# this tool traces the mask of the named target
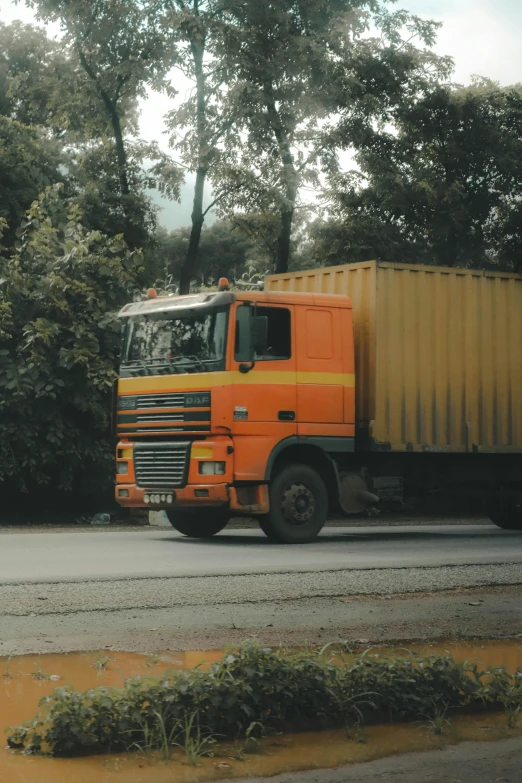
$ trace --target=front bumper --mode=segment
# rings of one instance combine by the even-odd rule
[[[232,514],[266,514],[269,510],[269,499],[267,484],[240,486],[234,486],[233,461],[234,447],[230,437],[217,436],[211,439],[192,442],[189,454],[186,475],[186,484],[181,487],[155,484],[153,479],[144,486],[139,484],[135,471],[134,450],[136,443],[123,441],[117,447],[116,462],[119,467],[116,478],[115,498],[120,506],[131,508],[148,508],[154,510],[163,509],[216,507],[229,508]],[[203,475],[200,470],[200,463],[208,460],[222,462],[225,466],[225,474]],[[119,469],[123,462],[124,470]]]
[[[204,506],[225,507],[230,505],[230,496],[228,484],[210,484],[188,485],[183,488],[173,490],[157,489],[151,488],[146,490],[138,487],[134,484],[117,484],[116,491],[116,501],[123,507],[142,507],[154,510],[181,507],[200,507]],[[145,494],[149,497],[156,495],[173,496],[170,504],[165,500],[158,503],[153,502],[145,503]]]
[[[269,499],[268,486],[265,484],[239,488],[225,484],[190,485],[183,488],[167,492],[163,490],[145,490],[133,485],[125,485],[119,484],[116,488],[116,498],[119,504],[124,507],[141,507],[153,510],[166,509],[214,507],[229,508],[232,515],[263,515],[269,513]],[[160,499],[159,503],[155,501],[154,497],[159,495]],[[172,502],[167,502],[167,497],[172,497]],[[147,494],[149,502],[144,502]],[[162,495],[166,500],[161,500]]]

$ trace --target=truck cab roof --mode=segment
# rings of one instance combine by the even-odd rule
[[[127,304],[119,313],[120,318],[159,313],[186,313],[191,311],[195,313],[226,306],[236,301],[241,302],[255,302],[259,304],[300,305],[306,304],[325,307],[351,308],[351,302],[348,297],[340,295],[277,291],[218,291],[182,296],[157,297]]]

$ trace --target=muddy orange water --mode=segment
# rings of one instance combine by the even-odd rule
[[[262,743],[263,752],[238,759],[238,748],[232,743],[222,744],[214,757],[203,759],[197,767],[186,765],[181,751],[174,750],[168,764],[157,754],[128,753],[117,756],[98,756],[81,759],[56,759],[24,756],[8,749],[0,750],[0,783],[145,783],[170,783],[277,774],[284,771],[331,767],[403,752],[438,747],[470,739],[487,741],[513,735],[522,731],[507,730],[504,715],[477,715],[453,718],[442,739],[431,734],[425,726],[400,725],[367,727],[362,742],[348,741],[343,731],[294,734],[265,738]],[[0,659],[0,731],[34,716],[39,700],[59,685],[67,684],[82,690],[101,684],[119,687],[128,676],[140,674],[159,675],[167,669],[206,666],[222,657],[222,650],[201,652],[165,653],[152,656],[113,652],[23,656],[10,659]],[[502,665],[512,671],[522,664],[522,639],[511,642],[433,644],[415,648],[424,653],[449,651],[457,660],[474,660],[485,665]],[[59,682],[47,679],[51,675],[59,675]]]

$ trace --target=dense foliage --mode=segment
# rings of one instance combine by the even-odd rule
[[[339,659],[316,653],[286,653],[248,644],[205,671],[198,670],[170,672],[157,679],[134,678],[127,681],[122,689],[98,687],[83,693],[60,687],[40,702],[41,712],[24,726],[12,729],[8,741],[10,746],[34,753],[47,752],[60,756],[73,756],[123,750],[162,742],[165,737],[176,737],[192,728],[207,734],[233,738],[244,736],[254,724],[260,731],[281,730],[308,719],[316,726],[348,726],[366,721],[392,721],[424,719],[452,709],[516,709],[522,702],[522,669],[512,676],[500,668],[480,671],[475,664],[456,663],[451,656],[420,656],[396,657],[367,653]]]
[[[232,138],[217,177],[225,204],[253,212],[263,209],[279,216],[275,264],[275,272],[286,272],[290,261],[293,220],[304,187],[320,187],[321,174],[338,171],[338,147],[353,145],[361,131],[388,120],[393,110],[403,106],[433,83],[448,75],[451,65],[448,59],[435,56],[431,48],[438,25],[402,11],[391,11],[387,2],[368,0],[285,0],[261,2],[227,2],[229,22],[221,31],[218,52],[234,84],[229,107],[237,133]]]
[[[372,130],[361,134],[357,159],[361,170],[336,178],[332,184],[332,218],[315,226],[315,256],[333,264],[372,259],[481,268],[495,267],[509,271],[521,270],[522,225],[522,90],[520,86],[505,88],[483,79],[466,88],[438,87],[410,105],[396,112],[393,130]]]
[[[141,254],[128,250],[121,237],[108,238],[98,231],[87,230],[82,224],[78,207],[61,196],[61,186],[49,188],[33,205],[21,225],[14,248],[0,255],[0,481],[24,491],[36,490],[39,484],[50,484],[56,489],[94,490],[102,494],[109,484],[112,473],[113,448],[110,438],[111,387],[115,378],[121,338],[116,316],[118,310],[133,294],[141,264]]]
[[[261,228],[256,221],[256,216],[246,215],[227,220],[217,221],[209,226],[204,226],[202,231],[197,263],[193,274],[197,285],[204,286],[215,285],[221,276],[234,281],[240,280],[243,276],[257,273],[262,275],[273,267],[273,244],[277,236],[277,220],[274,234],[274,224],[270,226],[271,231],[265,227],[269,236],[263,237]],[[169,285],[177,290],[177,282],[185,259],[191,232],[190,226],[168,232],[162,228],[156,233],[155,244],[146,255],[146,267],[150,275],[149,280],[156,283],[158,290],[165,290]]]
[[[24,125],[17,121],[0,115],[0,217],[6,222],[2,240],[5,247],[13,247],[16,235],[16,231],[27,210],[31,205],[48,186],[64,179],[60,167],[63,162],[63,156],[59,146],[55,140],[47,138],[40,129]]]

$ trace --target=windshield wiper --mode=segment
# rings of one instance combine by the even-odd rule
[[[131,361],[122,362],[121,368],[131,372],[138,371],[143,371],[143,374],[150,375],[149,369],[144,361],[140,360],[135,360]]]
[[[183,356],[173,357],[168,362],[175,366],[174,362],[179,365],[189,363],[193,364],[204,372],[206,372],[206,368],[204,362],[196,356],[192,355]]]
[[[150,375],[155,373],[164,374],[170,372],[178,374],[198,371],[207,372],[206,364],[211,364],[220,360],[218,359],[201,359],[194,355],[181,355],[170,358],[157,358],[146,361],[142,360],[134,360],[121,363],[122,368],[133,374],[141,374]]]

